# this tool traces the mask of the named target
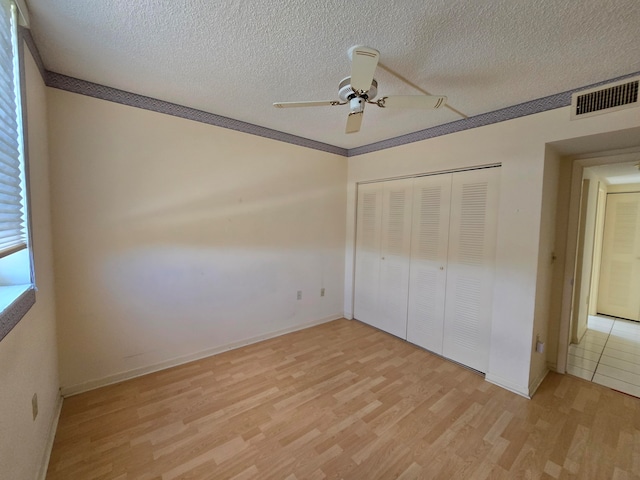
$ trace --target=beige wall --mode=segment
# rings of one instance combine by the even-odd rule
[[[577,121],[569,121],[569,107],[566,107],[491,125],[443,136],[390,149],[349,158],[347,249],[345,279],[345,311],[348,316],[352,313],[355,192],[356,182],[497,163],[502,163],[495,283],[493,302],[493,318],[490,363],[486,379],[527,396],[531,379],[531,349],[536,335],[534,318],[540,248],[545,149],[547,143],[640,126],[640,118],[635,110],[628,110]]]
[[[25,47],[26,64],[28,123],[32,225],[37,290],[36,303],[21,321],[0,343],[0,478],[10,480],[34,479],[38,475],[52,438],[52,423],[56,421],[60,406],[58,388],[58,365],[57,361],[53,271],[51,241],[51,232],[45,87],[33,60]],[[39,397],[39,414],[34,422],[32,418],[31,398],[35,392]]]
[[[232,344],[343,316],[346,165],[344,157],[49,88],[49,117],[60,358],[63,393],[72,393],[218,351]],[[296,300],[297,291],[302,290],[302,300]]]
[[[640,192],[640,183],[632,183],[634,184],[612,185],[607,185],[607,193],[623,193],[636,192]]]

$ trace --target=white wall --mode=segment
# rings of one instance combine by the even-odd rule
[[[239,342],[343,315],[346,161],[344,157],[54,89],[48,89],[52,169],[52,188],[59,327],[59,345],[63,393],[71,393],[196,357]],[[295,298],[298,289],[303,291],[302,301]],[[319,297],[324,286],[327,296]]]
[[[350,158],[348,175],[347,246],[345,281],[345,311],[349,316],[352,312],[355,196],[356,182],[429,172],[433,172],[501,162],[501,185],[490,363],[486,379],[524,395],[529,395],[531,353],[536,295],[542,202],[545,143],[639,126],[640,118],[635,110],[628,110],[577,121],[569,122],[569,107],[566,107],[508,121]]]
[[[549,328],[552,304],[554,271],[560,266],[556,253],[556,224],[558,205],[558,191],[560,176],[560,157],[552,148],[547,147],[544,160],[544,166],[539,246],[533,333],[531,341],[531,362],[529,378],[529,390],[530,396],[534,393],[548,371],[546,352],[536,352],[536,344],[538,339],[545,344],[545,351],[548,347],[549,341]]]
[[[0,343],[0,478],[10,480],[34,479],[39,473],[52,436],[52,423],[57,420],[60,405],[56,340],[54,293],[49,190],[49,175],[45,88],[35,63],[25,46],[26,90],[28,114],[28,138],[29,142],[32,231],[37,288],[36,303],[19,323]],[[39,414],[34,422],[32,418],[31,400],[34,393],[38,394]]]
[[[558,343],[560,336],[560,319],[565,292],[563,288],[565,280],[565,270],[568,224],[570,205],[572,163],[570,159],[564,158],[548,146],[545,162],[545,168],[553,168],[553,163],[558,170],[557,189],[555,196],[556,205],[554,210],[543,212],[541,223],[554,223],[554,246],[553,253],[556,259],[553,263],[546,338],[545,345],[547,365],[553,370],[557,370]],[[549,166],[548,161],[554,162]],[[534,368],[532,364],[532,374]]]

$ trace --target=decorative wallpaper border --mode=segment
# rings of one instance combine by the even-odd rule
[[[0,315],[0,341],[13,329],[35,303],[36,300],[35,289],[31,287],[23,293],[9,306]]]
[[[363,146],[347,149],[312,140],[218,115],[97,84],[46,70],[29,30],[21,27],[22,35],[36,61],[47,86],[122,104],[188,119],[208,124],[239,131],[305,147],[349,157],[360,155],[488,125],[571,105],[571,95],[576,92],[632,77],[640,75],[640,71],[527,102],[396,137]]]
[[[402,145],[479,127],[501,122],[550,110],[567,106],[571,104],[571,97],[573,93],[581,91],[639,75],[640,71],[594,84],[578,88],[494,111],[467,118],[393,138],[355,148],[349,149],[347,155],[349,157],[355,156],[395,147]]]
[[[47,86],[113,102],[178,117],[276,140],[343,156],[347,156],[347,150],[342,148],[275,130],[207,112],[125,91],[78,79],[49,71],[46,71],[45,82]]]

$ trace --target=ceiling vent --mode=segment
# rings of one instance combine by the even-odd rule
[[[571,120],[584,118],[628,108],[636,107],[640,105],[639,98],[639,89],[640,77],[632,78],[572,94]]]

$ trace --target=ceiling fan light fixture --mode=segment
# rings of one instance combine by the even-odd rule
[[[346,102],[359,95],[354,91],[351,85],[351,77],[346,77],[339,83],[338,90],[338,95],[341,101]],[[368,91],[365,95],[361,95],[366,99],[371,100],[376,97],[378,84],[374,78]]]
[[[397,96],[383,97],[377,101],[373,101],[377,94],[378,83],[373,77],[379,62],[379,52],[373,48],[362,46],[354,46],[347,52],[352,61],[351,76],[345,78],[339,83],[338,90],[339,101],[313,101],[291,102],[277,102],[272,105],[277,108],[324,106],[331,106],[349,104],[349,112],[345,133],[355,133],[360,130],[365,104],[370,103],[383,108],[405,108],[436,109],[446,105],[447,98],[443,96],[424,95],[408,96]]]
[[[360,97],[354,97],[349,100],[349,105],[350,113],[361,113],[363,112],[366,101],[364,98]]]

